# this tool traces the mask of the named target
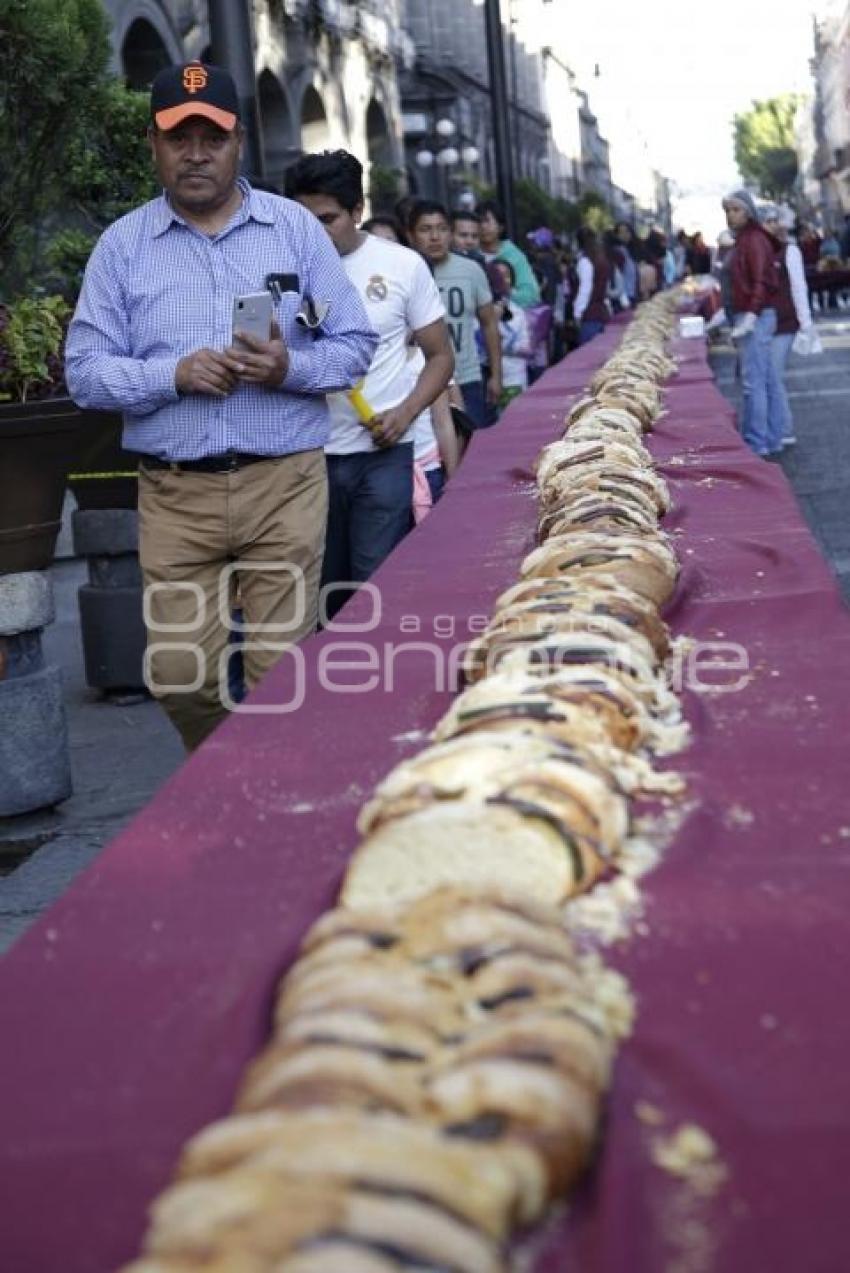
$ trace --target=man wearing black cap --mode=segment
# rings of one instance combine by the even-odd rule
[[[124,412],[124,446],[142,453],[139,478],[140,557],[145,579],[145,615],[148,628],[147,680],[190,748],[199,744],[227,712],[230,597],[238,584],[245,620],[244,662],[248,687],[315,625],[327,506],[327,484],[323,449],[329,426],[325,394],[352,387],[368,369],[378,340],[325,232],[306,210],[287,200],[251,188],[238,174],[242,137],[236,88],[227,71],[196,62],[163,70],[152,85],[150,143],[164,194],[118,221],[103,234],[92,255],[67,341],[65,370],[71,394],[82,407]],[[273,318],[268,337],[232,331],[235,299],[272,294]]]

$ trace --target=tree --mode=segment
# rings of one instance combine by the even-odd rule
[[[551,196],[532,180],[527,178],[519,178],[515,183],[514,190],[518,236],[521,242],[529,232],[542,226],[546,226],[557,233],[573,233],[580,222],[579,214],[575,205],[560,197]]]
[[[763,197],[773,199],[788,197],[792,193],[798,170],[797,156],[794,147],[794,120],[799,100],[794,94],[785,94],[777,97],[761,101],[754,101],[751,110],[735,115],[733,122],[735,159],[744,180],[756,187]]]
[[[588,191],[581,195],[578,201],[578,208],[582,223],[592,229],[600,236],[613,225],[613,217],[608,205],[602,196],[593,191]]]
[[[149,117],[149,94],[127,89],[120,80],[108,78],[101,83],[73,141],[67,149],[64,189],[65,198],[97,234],[118,218],[157,194],[158,186],[147,136]]]
[[[88,113],[106,73],[109,56],[107,19],[100,0],[0,0],[0,170],[5,175],[0,185],[0,258],[4,274],[14,274],[15,261],[40,216],[58,201],[68,147]]]
[[[158,188],[147,139],[149,100],[147,94],[130,90],[118,79],[104,79],[97,90],[74,138],[68,146],[62,182],[62,215],[67,224],[47,242],[40,265],[45,285],[61,292],[70,300],[76,300],[87,260],[100,233],[113,221],[156,195]]]

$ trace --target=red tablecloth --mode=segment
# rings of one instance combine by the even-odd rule
[[[683,362],[651,446],[677,502],[666,523],[677,532],[685,571],[669,617],[677,631],[745,646],[755,675],[743,692],[712,697],[684,691],[695,742],[678,762],[689,778],[693,809],[658,870],[645,879],[646,931],[613,956],[634,985],[640,1016],[618,1064],[600,1158],[569,1217],[557,1219],[534,1242],[539,1273],[591,1270],[597,1273],[833,1273],[849,1266],[850,1026],[845,987],[850,941],[850,822],[845,741],[850,704],[850,629],[835,586],[801,518],[780,470],[745,451],[707,369],[702,342],[680,342]],[[317,687],[318,662],[337,635],[326,633],[303,646],[307,702],[297,712],[236,717],[220,730],[0,965],[0,1138],[2,1267],[13,1273],[106,1273],[137,1249],[148,1199],[164,1184],[183,1138],[228,1108],[240,1070],[266,1038],[272,988],[311,919],[331,902],[353,843],[355,812],[377,779],[417,746],[449,701],[449,689],[435,687],[435,656],[416,642],[448,649],[467,638],[470,617],[487,614],[533,541],[535,502],[529,465],[541,445],[557,434],[566,402],[617,344],[620,329],[613,324],[605,335],[567,359],[515,404],[499,427],[480,438],[438,510],[401,546],[377,578],[384,602],[378,627],[350,640],[397,647],[392,689],[386,668],[368,693],[341,694]],[[712,1133],[730,1173],[712,1202],[698,1200],[649,1161],[649,1128],[634,1115],[640,1099],[659,1107],[671,1127],[692,1120]],[[296,664],[284,658],[253,700],[266,707],[292,699]],[[362,596],[344,613],[348,624],[367,621],[372,604]],[[368,681],[369,669],[330,675]]]

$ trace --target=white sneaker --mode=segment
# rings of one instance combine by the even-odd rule
[[[797,441],[797,437],[793,435],[789,435],[784,437],[781,444],[781,448],[784,449],[796,445]]]

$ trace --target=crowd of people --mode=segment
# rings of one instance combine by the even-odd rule
[[[441,496],[473,434],[496,424],[503,408],[567,351],[598,336],[612,315],[705,265],[701,236],[668,240],[659,228],[640,239],[626,223],[602,235],[584,224],[573,248],[543,225],[514,243],[496,202],[453,211],[432,200],[404,199],[391,215],[364,220],[363,166],[345,150],[304,155],[287,171],[285,199],[238,176],[243,137],[238,96],[231,76],[220,68],[193,63],[161,71],[152,85],[150,138],[162,195],[109,227],[91,256],[66,347],[67,384],[80,406],[124,413],[124,445],[139,453],[140,558],[145,581],[149,635],[147,678],[190,749],[203,740],[227,712],[223,680],[234,700],[254,685],[287,646],[326,623]],[[273,318],[267,337],[235,329],[233,305],[241,296],[271,293]],[[234,612],[245,632],[242,685],[227,676],[234,645]]]

